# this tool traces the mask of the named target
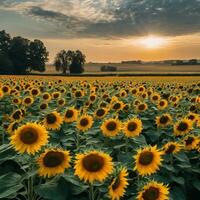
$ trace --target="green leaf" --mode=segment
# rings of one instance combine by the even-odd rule
[[[184,185],[185,181],[183,177],[177,177],[173,175],[171,177],[172,181],[173,181],[181,185]]]
[[[184,152],[179,152],[181,153],[174,154],[174,156],[178,161],[183,162],[189,162],[189,160],[187,156]]]
[[[57,177],[47,182],[46,183],[41,185],[37,190],[38,194],[42,197],[49,200],[61,200],[72,199],[72,194],[70,184],[62,177],[57,178]]]
[[[173,187],[171,193],[170,191],[171,200],[186,200],[185,193],[182,188],[178,187]]]
[[[1,176],[0,177],[0,198],[7,198],[12,195],[12,196],[14,195],[16,196],[18,191],[23,187],[22,183],[20,182],[21,180],[21,176],[19,174],[15,173],[9,173],[5,174]]]
[[[196,179],[192,181],[192,183],[195,188],[200,191],[200,180],[198,179]]]

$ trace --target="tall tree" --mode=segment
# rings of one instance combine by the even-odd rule
[[[36,39],[36,40],[30,42],[29,49],[29,65],[30,71],[33,70],[42,72],[45,71],[45,64],[48,60],[48,58],[49,52],[48,54],[47,50],[42,41]]]
[[[63,74],[66,74],[67,70],[68,70],[69,60],[67,53],[65,50],[61,50],[56,56],[55,61],[54,59],[54,64],[56,68],[57,71],[62,71]]]
[[[4,31],[0,31],[0,53],[4,54],[7,53],[8,53],[10,47],[11,39],[10,35],[3,30]]]
[[[10,74],[15,72],[15,70],[13,66],[12,62],[9,56],[9,51],[11,42],[11,38],[10,35],[3,30],[4,31],[0,31],[0,73],[3,74]]]
[[[78,51],[73,52],[72,59],[72,61],[69,67],[70,73],[83,73],[84,71],[84,65],[86,61],[86,57],[80,50],[76,50]]]
[[[63,74],[66,74],[67,70],[69,70],[71,74],[72,73],[82,73],[84,71],[85,55],[80,51],[79,50],[75,51],[67,50],[69,51],[61,50],[56,56],[54,63],[55,66],[57,71],[62,71]]]
[[[11,42],[11,44],[9,52],[10,57],[12,61],[13,65],[15,68],[17,74],[22,74],[27,72],[29,67],[29,45],[30,41],[27,39],[20,37],[14,37]]]

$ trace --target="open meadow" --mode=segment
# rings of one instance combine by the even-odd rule
[[[33,200],[114,200],[186,200],[195,199],[200,191],[200,90],[200,77],[113,77],[98,77],[97,81],[95,77],[82,77],[14,76],[1,76],[0,81],[0,193],[0,199]]]

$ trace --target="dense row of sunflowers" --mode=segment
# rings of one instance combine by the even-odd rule
[[[193,199],[200,190],[200,163],[199,159],[200,145],[199,133],[200,129],[200,82],[196,81],[166,83],[153,83],[149,81],[111,81],[107,80],[101,81],[75,81],[71,82],[64,79],[53,79],[2,77],[0,84],[0,105],[1,135],[0,158],[0,183],[2,187],[0,191],[0,199],[26,199],[30,200],[43,199],[58,200],[73,199],[93,200],[108,199],[117,200],[122,199],[129,200],[165,200],[169,199],[176,200]]]

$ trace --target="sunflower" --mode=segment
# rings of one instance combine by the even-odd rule
[[[137,118],[134,118],[129,120],[124,124],[123,129],[124,134],[128,137],[132,137],[137,136],[142,132],[142,122],[141,120]]]
[[[151,96],[151,102],[155,103],[159,102],[161,97],[160,96],[158,93],[153,93]]]
[[[91,128],[93,124],[93,120],[92,116],[85,114],[81,116],[77,123],[77,127],[79,130],[84,132]]]
[[[104,108],[100,108],[95,111],[95,116],[97,119],[101,119],[104,118],[108,111],[108,109]]]
[[[94,102],[96,100],[97,96],[94,94],[92,94],[91,96],[90,94],[89,101]]]
[[[164,99],[163,99],[159,101],[157,106],[159,110],[165,110],[163,109],[167,108],[168,104],[168,101]]]
[[[196,149],[196,148],[200,141],[200,139],[196,136],[192,134],[187,136],[183,139],[183,140],[185,147],[186,150],[192,150]]]
[[[13,104],[19,105],[21,103],[21,99],[19,98],[13,98],[12,103],[13,101]]]
[[[23,114],[21,110],[19,109],[15,111],[11,114],[11,119],[14,121],[19,121],[23,118]]]
[[[55,99],[59,99],[61,97],[61,93],[59,92],[53,92],[52,94],[52,98]]]
[[[132,95],[136,96],[138,92],[138,89],[137,88],[133,88],[131,91]]]
[[[51,95],[47,92],[43,94],[42,97],[44,101],[50,101],[51,99]]]
[[[39,95],[40,93],[39,89],[38,88],[34,88],[30,90],[30,95],[34,96],[35,97]]]
[[[64,115],[63,120],[64,118],[64,122],[69,123],[71,123],[77,120],[78,116],[78,110],[77,110],[74,108],[69,108],[65,111]]]
[[[103,152],[93,150],[88,152],[76,155],[76,159],[74,168],[75,170],[75,175],[76,175],[82,180],[85,182],[90,181],[88,182],[93,183],[94,181],[98,181],[102,182],[111,174],[113,170],[113,166],[112,157],[111,157],[107,154]]]
[[[11,123],[10,123],[7,129],[7,132],[11,135],[13,135],[15,130],[18,128],[19,123],[15,121]]]
[[[116,112],[122,109],[123,109],[124,103],[121,101],[116,101],[118,102],[114,102],[112,106],[111,106],[113,110],[117,111]]]
[[[48,108],[48,104],[46,103],[41,103],[39,107],[40,107],[40,110],[44,110]]]
[[[24,98],[22,102],[23,105],[28,106],[32,105],[34,101],[34,99],[30,96],[28,96]]]
[[[53,111],[55,112],[52,112],[46,115],[45,119],[44,120],[44,126],[49,130],[58,130],[63,122],[63,119],[61,115],[57,111]]]
[[[39,176],[48,177],[55,176],[55,175],[64,173],[65,169],[69,168],[71,159],[69,151],[58,149],[46,149],[45,152],[40,155],[37,161],[39,168],[38,172]]]
[[[118,173],[116,177],[112,180],[112,182],[109,187],[109,192],[108,190],[109,195],[112,200],[118,200],[122,197],[124,196],[125,192],[126,189],[128,185],[128,181],[127,179],[128,173],[126,168],[122,168]]]
[[[57,105],[60,107],[64,106],[66,102],[64,98],[59,99],[57,101]]]
[[[76,98],[82,98],[80,97],[84,96],[84,91],[80,90],[77,90],[74,94]]]
[[[188,119],[192,121],[192,122],[196,122],[198,119],[198,114],[190,112],[189,114],[188,112],[187,119]]]
[[[186,119],[183,119],[174,124],[174,133],[177,137],[178,136],[186,134],[191,130],[192,130],[192,124],[191,120],[184,118]]]
[[[21,153],[27,152],[29,154],[34,154],[40,150],[42,146],[44,146],[48,141],[48,133],[44,126],[41,125],[36,123],[28,123],[24,125],[23,125],[15,130],[14,134],[10,137],[11,139],[11,144],[14,146],[15,150]]]
[[[136,164],[134,170],[137,170],[138,172],[141,176],[150,175],[154,173],[158,170],[162,160],[161,155],[163,155],[163,152],[158,150],[156,146],[152,147],[146,147],[137,151],[137,153],[134,157]]]
[[[145,103],[138,103],[140,104],[136,105],[136,108],[137,112],[143,112],[147,110],[148,108],[147,104]]]
[[[118,119],[112,118],[105,120],[101,126],[100,128],[104,136],[113,137],[117,135],[118,135],[118,134],[121,129],[121,123]]]
[[[4,85],[1,89],[3,92],[3,94],[10,94],[11,89],[8,85]]]
[[[173,154],[177,153],[181,150],[182,146],[182,145],[177,142],[169,142],[165,144],[163,149],[165,154]]]
[[[157,116],[156,119],[156,123],[157,127],[165,127],[171,124],[172,122],[172,118],[170,114],[164,114],[160,116]]]
[[[169,188],[165,185],[163,183],[159,183],[154,181],[150,181],[152,182],[147,183],[143,188],[138,194],[137,196],[137,200],[169,200]]]

